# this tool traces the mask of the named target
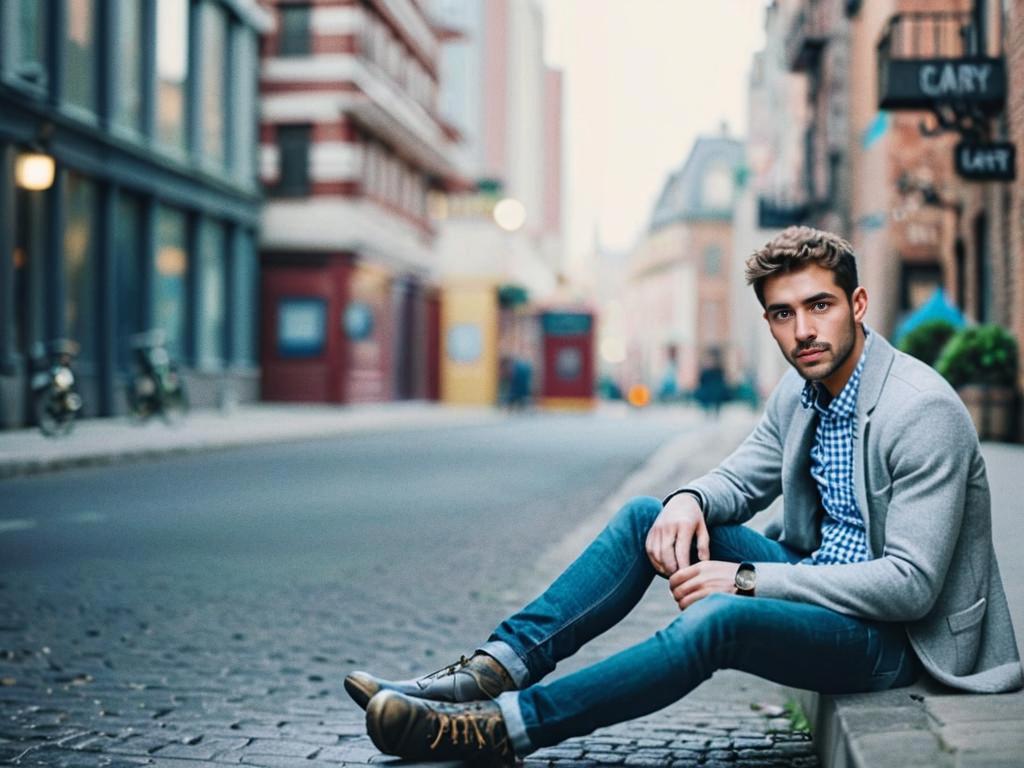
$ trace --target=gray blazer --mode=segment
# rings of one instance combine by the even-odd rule
[[[877,333],[872,333],[860,385],[854,438],[856,499],[864,516],[872,559],[861,563],[837,565],[757,564],[757,595],[816,604],[846,614],[874,620],[905,623],[911,644],[929,673],[943,684],[974,692],[1004,692],[1024,687],[1024,677],[992,542],[990,500],[986,471],[975,429],[958,395],[932,368],[896,350]],[[800,406],[803,379],[791,369],[771,395],[759,424],[743,444],[717,468],[684,487],[702,494],[708,525],[743,523],[782,494],[784,510],[780,540],[800,552],[812,553],[820,543],[820,505],[818,492],[810,473],[810,451],[815,431],[814,411]]]

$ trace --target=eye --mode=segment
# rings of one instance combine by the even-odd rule
[[[827,310],[830,306],[829,302],[823,301],[819,301],[821,302],[816,302],[813,306],[814,311],[822,312]]]
[[[785,309],[776,310],[773,314],[773,318],[776,320],[783,320],[787,319],[792,315],[791,310]]]

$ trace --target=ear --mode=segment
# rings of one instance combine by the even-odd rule
[[[868,307],[868,295],[866,289],[862,286],[858,286],[851,295],[851,302],[854,318],[857,323],[862,322]]]

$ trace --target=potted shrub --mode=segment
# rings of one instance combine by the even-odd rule
[[[945,345],[935,365],[936,369],[956,388],[972,417],[981,439],[1006,441],[1014,439],[1015,384],[1017,376],[1018,352],[1016,341],[1008,331],[998,325],[981,325],[961,330]]]
[[[957,328],[951,323],[945,320],[932,320],[923,323],[907,333],[898,344],[900,350],[930,365],[934,366],[942,350],[947,343],[957,333]]]

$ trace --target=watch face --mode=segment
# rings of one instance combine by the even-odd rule
[[[738,571],[735,577],[735,584],[738,590],[749,591],[754,589],[756,581],[756,575],[754,570],[743,569]]]

